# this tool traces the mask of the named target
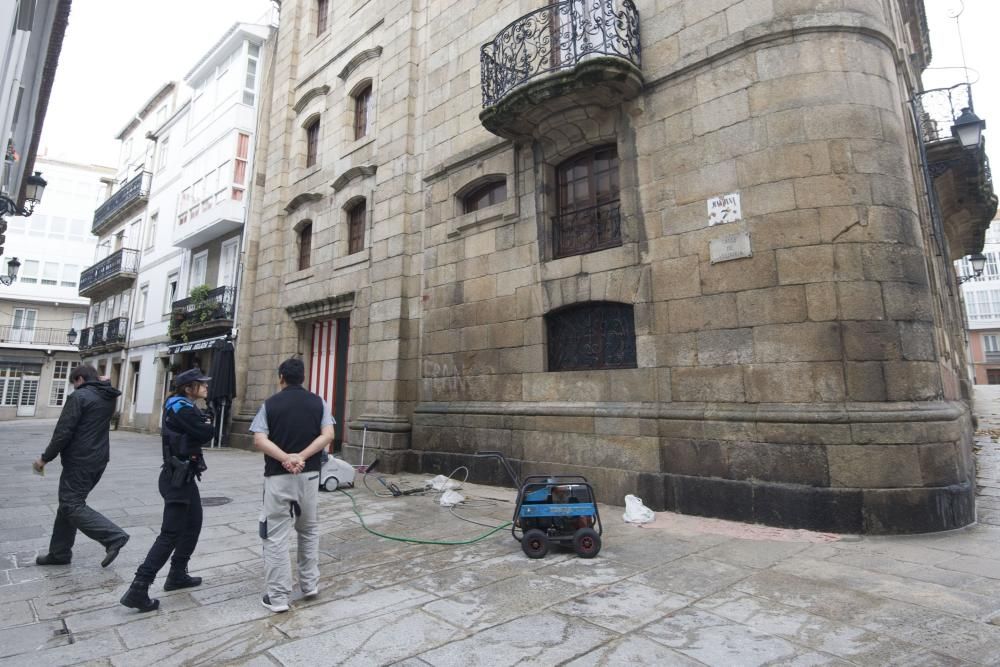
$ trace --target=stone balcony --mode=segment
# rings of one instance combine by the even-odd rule
[[[964,148],[953,134],[952,128],[964,109],[973,107],[970,84],[959,84],[951,87],[923,91],[914,98],[914,105],[926,159],[927,173],[935,192],[937,213],[951,258],[956,259],[981,251],[985,241],[985,234],[996,212],[998,200],[994,190],[984,141],[974,148]]]
[[[571,109],[593,107],[609,109],[638,96],[643,84],[641,69],[638,12],[631,0],[608,0],[598,3],[587,3],[580,0],[563,0],[526,14],[506,27],[490,42],[481,47],[481,69],[483,108],[480,119],[485,128],[496,135],[511,139],[529,138],[545,119]]]

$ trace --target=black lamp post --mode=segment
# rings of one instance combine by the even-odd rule
[[[25,180],[25,207],[21,208],[10,198],[6,196],[0,195],[0,217],[7,216],[13,216],[28,217],[32,215],[35,207],[40,201],[47,183],[42,177],[40,172],[36,172]]]
[[[975,253],[968,258],[973,270],[973,273],[969,275],[956,277],[959,285],[981,275],[984,269],[987,259],[982,253]]]
[[[7,264],[7,275],[0,275],[0,283],[6,286],[10,285],[16,280],[18,271],[21,264],[16,257],[12,257]]]
[[[965,107],[951,128],[953,136],[958,139],[963,149],[971,150],[976,148],[980,145],[982,133],[986,126],[986,122],[978,117],[969,107]]]
[[[78,332],[72,327],[67,334],[67,338],[68,342],[71,346],[76,344],[76,341],[78,336]]]

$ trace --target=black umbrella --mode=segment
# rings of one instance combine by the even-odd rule
[[[236,394],[235,359],[233,343],[229,339],[216,341],[213,345],[213,353],[211,367],[209,374],[211,378],[207,400],[212,407],[216,416],[216,431],[213,437],[213,446],[221,446],[228,433],[226,422],[230,412],[232,401]]]

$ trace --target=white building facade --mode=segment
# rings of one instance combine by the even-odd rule
[[[81,269],[92,261],[97,241],[90,234],[90,216],[96,202],[101,200],[108,180],[114,177],[115,169],[38,157],[35,166],[49,182],[43,200],[29,217],[8,218],[7,251],[22,263],[16,283],[0,290],[0,420],[22,417],[56,417],[71,389],[68,381],[69,369],[80,362],[80,355],[75,343],[86,324],[89,300],[77,294]]]
[[[986,259],[982,273],[976,277],[969,257],[956,262],[956,275],[969,278],[962,284],[962,294],[965,305],[968,333],[970,373],[976,384],[1000,384],[1000,219],[995,219],[987,232],[982,253]]]
[[[159,422],[159,410],[174,372],[196,366],[209,370],[213,343],[232,334],[255,132],[263,45],[271,29],[264,25],[237,23],[200,59],[173,93],[181,102],[167,114],[155,117],[154,125],[133,130],[123,141],[145,139],[141,171],[149,176],[149,190],[139,209],[118,221],[137,259],[136,269],[127,286],[108,306],[95,317],[102,322],[115,316],[128,319],[128,335],[120,349],[106,351],[109,374],[123,392],[120,426],[140,430],[157,430]],[[135,144],[123,152],[135,158],[138,154]],[[139,162],[134,162],[130,174],[139,174]],[[139,221],[139,229],[134,234],[129,227]]]

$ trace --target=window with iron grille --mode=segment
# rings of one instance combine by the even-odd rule
[[[619,198],[619,165],[615,146],[606,146],[589,150],[577,155],[557,167],[557,210],[553,220],[553,256],[557,258],[581,254],[621,245],[621,232]]]
[[[637,366],[633,305],[610,302],[587,302],[570,306],[548,313],[545,317],[547,333],[549,371],[563,371],[632,368]]]
[[[52,382],[49,403],[50,407],[60,407],[65,403],[65,398],[69,392],[69,379],[70,361],[57,360],[54,365]]]
[[[307,142],[306,151],[306,167],[311,167],[315,165],[317,161],[319,142],[320,119],[316,118],[313,122],[308,125],[306,129],[306,138]]]
[[[311,264],[311,248],[312,226],[312,222],[307,222],[302,225],[298,232],[298,248],[299,252],[298,259],[298,270],[308,269]]]
[[[366,84],[354,97],[355,101],[354,120],[354,135],[356,140],[361,138],[367,135],[369,130],[369,124],[371,97],[372,89],[371,84]]]
[[[316,0],[316,7],[317,12],[316,23],[316,33],[317,37],[322,35],[326,32],[328,25],[329,4],[328,0]]]
[[[479,186],[463,197],[463,212],[468,213],[476,211],[501,202],[505,201],[507,197],[506,184],[505,180],[489,182]]]
[[[366,221],[366,200],[362,199],[352,205],[348,210],[348,254],[353,254],[361,251],[364,247],[364,241]]]

